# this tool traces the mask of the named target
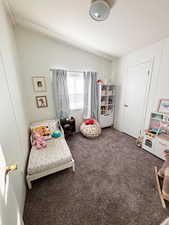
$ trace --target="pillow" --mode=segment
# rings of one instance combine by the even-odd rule
[[[90,125],[94,124],[94,120],[90,119],[86,120],[85,123],[86,125]]]

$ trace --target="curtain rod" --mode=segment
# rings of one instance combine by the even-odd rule
[[[85,71],[77,71],[69,70],[65,70],[68,72],[73,72],[71,73],[75,72],[82,73]],[[58,70],[60,69],[50,69],[50,71]]]

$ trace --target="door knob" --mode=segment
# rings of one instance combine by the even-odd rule
[[[14,165],[7,166],[5,171],[5,175],[7,175],[11,172],[15,171],[17,169],[17,165],[16,164],[12,164]]]
[[[124,107],[128,107],[128,105],[126,104],[124,104]]]

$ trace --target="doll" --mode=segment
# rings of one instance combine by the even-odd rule
[[[36,132],[34,130],[32,133],[32,146],[35,146],[37,150],[38,149],[39,150],[40,149],[48,147],[47,146],[47,145],[46,141],[45,141],[43,136],[39,136],[41,135]]]

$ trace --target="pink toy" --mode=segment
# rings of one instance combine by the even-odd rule
[[[47,146],[47,144],[45,140],[44,141],[44,137],[40,136],[37,132],[33,131],[32,134],[32,146],[33,146],[37,147],[35,148],[39,150],[40,149],[48,147]]]

